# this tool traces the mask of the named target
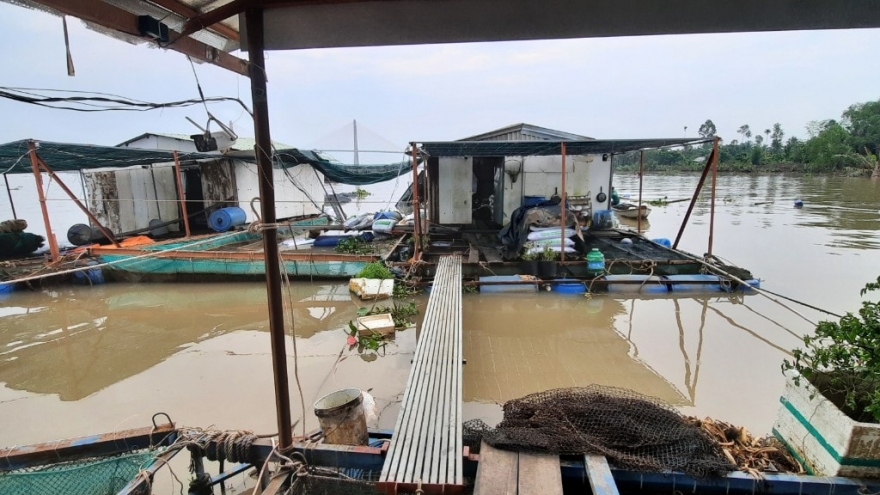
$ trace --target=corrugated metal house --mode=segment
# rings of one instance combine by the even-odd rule
[[[562,169],[562,154],[534,156],[508,155],[500,146],[498,156],[450,156],[430,157],[428,161],[428,173],[431,192],[429,210],[430,221],[441,224],[473,224],[475,220],[500,225],[507,224],[513,211],[523,205],[527,198],[549,198],[554,195],[561,195]],[[596,200],[597,193],[610,191],[611,172],[608,154],[570,155],[566,157],[566,190],[569,197],[580,198],[584,205],[594,209],[610,208],[607,199],[602,202]],[[520,123],[462,139],[457,142],[528,142],[545,141],[557,143],[561,141],[592,141],[591,137]]]
[[[83,171],[88,206],[101,222],[113,232],[127,232],[147,227],[152,219],[164,221],[180,218],[179,200],[173,162],[119,169],[98,169]],[[239,206],[246,212],[248,223],[257,219],[250,206],[251,199],[260,196],[256,165],[237,159],[236,155],[253,154],[254,139],[240,138],[224,153],[216,152],[218,160],[205,162],[185,162],[181,164],[182,183],[188,211],[192,215],[197,212],[223,206]],[[281,219],[320,213],[324,195],[322,185],[323,176],[310,165],[305,164],[290,168],[275,167],[274,177],[277,217]],[[197,151],[193,140],[187,135],[156,133],[145,133],[117,145],[123,147],[191,152]],[[192,219],[196,227],[206,224],[206,215],[194,215]],[[276,148],[291,148],[280,143],[274,143]]]

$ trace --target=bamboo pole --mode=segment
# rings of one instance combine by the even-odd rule
[[[184,221],[185,235],[188,239],[191,235],[189,219],[182,183],[183,179],[177,150],[173,151],[173,152],[175,171],[177,178],[177,186],[181,210],[181,215]]]
[[[560,251],[560,261],[565,262],[565,231],[567,220],[566,191],[566,148],[565,141],[561,143],[562,166],[561,189],[561,201],[560,205],[561,223],[560,236],[561,234]]]
[[[60,255],[56,239],[52,230],[46,203],[46,199],[43,187],[42,176],[39,168],[38,159],[36,153],[36,146],[34,140],[29,140],[28,145],[30,159],[38,193],[39,200],[48,242],[52,261],[57,261]]]
[[[718,160],[718,152],[719,138],[715,137],[713,141],[713,149],[712,153],[713,157],[712,164],[712,179],[711,194],[710,217],[710,222],[708,242],[708,255],[712,256],[714,233],[715,213],[716,191]]]
[[[644,164],[644,150],[640,150],[639,177],[639,194],[637,216],[637,230],[639,234],[641,234],[642,218],[641,212],[643,193],[643,186]]]
[[[418,171],[417,150],[416,143],[412,141],[411,146],[412,159],[413,181],[413,207],[414,229],[414,253],[413,258],[417,261],[421,259],[422,244],[421,239],[422,230],[420,208],[420,200],[418,190]]]
[[[96,218],[88,208],[83,205],[67,186],[41,158],[37,157],[37,161],[40,167],[43,168],[50,177],[57,182],[62,189],[86,215],[89,219],[102,233],[105,237],[113,243],[117,247],[121,247],[120,246],[113,233],[102,225],[100,221]]]
[[[15,210],[14,202],[11,194],[11,190],[9,185],[8,178],[7,174],[3,174],[7,192],[9,200],[13,215],[13,219],[18,219],[17,214]]]

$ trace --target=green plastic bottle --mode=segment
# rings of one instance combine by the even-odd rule
[[[605,271],[605,259],[603,253],[598,250],[598,248],[592,248],[590,252],[587,255],[587,270],[590,275],[595,276],[603,275]]]

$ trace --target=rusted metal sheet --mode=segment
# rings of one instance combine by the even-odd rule
[[[200,166],[202,187],[204,200],[204,205],[206,208],[218,203],[224,203],[236,200],[236,189],[235,176],[233,172],[231,160],[224,160],[206,163]]]
[[[116,183],[116,175],[114,171],[105,171],[103,172],[83,172],[83,179],[86,192],[87,208],[95,215],[97,219],[111,231],[116,232],[122,232],[119,215],[118,189]]]
[[[111,455],[148,447],[152,445],[157,445],[164,441],[168,441],[176,430],[173,424],[167,424],[154,427],[146,427],[119,431],[86,437],[53,441],[25,446],[4,449],[0,449],[0,471],[19,469],[61,461],[68,461],[97,456]]]

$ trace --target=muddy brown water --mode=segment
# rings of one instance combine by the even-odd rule
[[[147,425],[155,412],[166,412],[179,424],[274,433],[276,424],[264,284],[258,283],[224,284],[107,285],[15,292],[0,303],[0,445],[11,446]],[[464,295],[464,414],[496,423],[504,401],[536,391],[597,383],[628,388],[664,399],[689,414],[712,417],[746,426],[754,433],[767,434],[771,429],[783,383],[779,365],[812,324],[826,315],[785,301],[802,316],[758,295],[697,294],[666,298],[585,297],[548,293]],[[720,176],[713,252],[752,271],[765,288],[837,313],[857,310],[861,286],[880,275],[880,184],[866,179],[770,176]],[[306,406],[306,429],[318,425],[311,410],[316,398],[338,389],[352,387],[370,391],[377,403],[372,425],[393,428],[415,346],[416,330],[403,331],[379,354],[347,348],[345,328],[361,305],[340,282],[296,282],[283,297],[293,305],[298,371]],[[684,202],[654,208],[646,226],[648,237],[673,239],[688,205]],[[644,197],[689,198],[697,178],[691,176],[646,177]],[[698,255],[706,251],[709,215],[707,190],[694,212],[680,246]],[[301,402],[295,381],[292,339],[287,339],[294,418],[301,416]],[[638,182],[635,176],[618,176],[616,186],[621,193],[637,194]],[[792,207],[795,197],[805,201],[802,210]],[[426,297],[416,299],[423,309]]]

